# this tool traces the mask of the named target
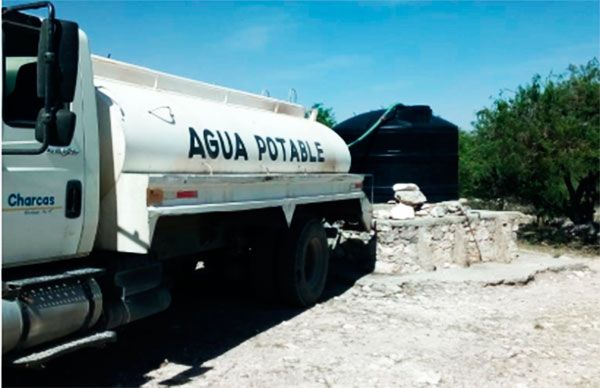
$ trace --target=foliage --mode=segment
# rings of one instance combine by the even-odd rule
[[[327,108],[324,107],[323,103],[316,103],[312,105],[310,110],[306,112],[306,116],[308,117],[311,111],[315,109],[318,111],[317,117],[317,121],[331,128],[337,124],[335,116],[331,107]]]
[[[531,83],[518,87],[512,96],[506,97],[501,93],[491,106],[478,112],[473,132],[460,132],[461,179],[461,195],[485,198],[503,198],[520,201],[534,206],[539,217],[566,215],[575,223],[592,222],[594,206],[598,201],[598,183],[600,175],[600,70],[599,61],[595,59],[582,66],[570,66],[567,72],[542,79],[539,75],[534,76]]]
[[[599,234],[600,227],[597,223],[591,224],[575,225],[569,221],[564,222],[558,218],[555,222],[548,222],[543,224],[531,223],[520,226],[517,233],[519,241],[538,246],[546,246],[561,249],[565,248],[569,250],[574,250],[579,253],[600,255]]]

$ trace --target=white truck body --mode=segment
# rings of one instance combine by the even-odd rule
[[[73,142],[69,147],[52,147],[44,154],[37,156],[10,156],[3,159],[3,185],[5,189],[3,208],[3,223],[9,227],[3,229],[3,266],[14,266],[56,258],[87,255],[95,245],[102,249],[141,253],[147,252],[157,215],[152,219],[145,214],[147,183],[152,173],[169,175],[185,173],[198,175],[251,174],[260,182],[260,175],[297,174],[287,179],[293,180],[310,173],[346,173],[351,165],[348,149],[336,133],[319,123],[305,119],[302,106],[177,77],[131,65],[90,55],[85,34],[80,32],[80,75],[73,108],[79,119]],[[253,192],[245,192],[244,201],[261,200],[264,207],[280,206],[281,201],[313,195],[336,194],[338,198],[356,198],[362,192],[358,182],[363,178],[346,174],[335,178],[348,181],[333,194],[327,184],[332,178],[323,174],[321,183],[314,178],[293,194],[273,197],[270,205],[262,193],[254,199]],[[77,219],[65,219],[63,214],[65,182],[80,177],[84,182],[84,215]],[[3,123],[3,146],[7,148],[18,146],[32,146],[35,142],[32,133]],[[126,193],[119,192],[118,207],[128,211],[117,213],[117,223],[107,214],[113,210],[105,197],[116,193],[120,185]],[[190,157],[190,128],[194,128],[204,153]],[[23,198],[53,198],[52,204],[35,203],[20,206],[17,195]],[[41,237],[36,244],[27,244],[31,234]],[[216,149],[219,153],[214,159],[208,154]],[[191,205],[196,201],[188,197],[185,201]],[[137,235],[141,238],[134,241],[127,237]],[[242,192],[247,186],[231,189]],[[98,240],[94,226],[99,224]],[[207,128],[212,134],[203,134]],[[85,101],[97,102],[94,106]]]
[[[11,279],[12,270],[25,269],[31,279],[12,279],[8,286],[30,292],[40,276],[45,277],[42,283],[63,287],[52,283],[52,276],[85,272],[93,295],[74,308],[89,327],[101,321],[110,304],[105,300],[102,309],[102,288],[96,284],[96,278],[81,269],[89,263],[105,272],[103,261],[95,252],[119,257],[133,254],[136,261],[158,263],[171,257],[214,248],[197,229],[222,227],[205,224],[203,215],[237,214],[264,209],[279,209],[286,228],[290,228],[298,211],[319,217],[343,220],[353,206],[353,217],[367,230],[370,226],[370,206],[362,190],[363,176],[349,174],[350,154],[343,140],[329,128],[305,117],[303,107],[274,99],[186,79],[91,55],[86,35],[79,30],[76,86],[74,96],[67,108],[76,115],[75,131],[69,145],[51,146],[38,155],[4,155],[2,159],[3,200],[2,263],[6,278]],[[34,346],[56,338],[58,334],[27,334],[25,311],[34,308],[16,296],[3,301],[5,336],[4,350]],[[3,113],[3,151],[39,147],[33,128],[12,121]],[[5,91],[5,104],[22,89],[21,71],[24,65],[36,62],[36,57],[16,56],[6,58],[6,78],[11,82]],[[48,324],[39,316],[39,332],[57,325],[63,314],[54,310]],[[68,262],[58,275],[44,272],[38,265]],[[161,220],[175,218],[181,224],[158,234],[157,226]],[[123,305],[127,311],[134,304],[123,291]],[[17,20],[10,25],[11,34],[17,34],[22,27]],[[158,287],[158,280],[151,278],[143,289]],[[272,222],[258,215],[256,225]],[[75,274],[66,278],[83,284]],[[232,226],[227,223],[219,232],[223,234]]]

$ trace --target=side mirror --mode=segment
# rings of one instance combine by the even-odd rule
[[[51,146],[65,147],[71,143],[74,134],[76,121],[76,115],[72,112],[66,109],[61,109],[56,112],[55,119],[55,123],[51,123],[48,125],[44,125],[44,120],[43,116],[46,112],[42,108],[39,113],[35,132],[36,140],[40,142],[44,142],[44,136],[47,136],[47,144]]]
[[[2,150],[4,155],[39,155],[46,151],[49,145],[58,146],[67,146],[72,142],[75,126],[75,114],[61,107],[66,103],[73,102],[77,77],[79,49],[79,36],[78,25],[72,22],[56,20],[54,5],[48,1],[39,1],[34,3],[18,5],[2,9],[2,17],[26,10],[48,8],[48,18],[43,21],[41,26],[38,49],[37,74],[37,93],[39,97],[44,99],[44,106],[40,111],[37,118],[35,133],[36,139],[42,143],[39,148],[13,149]]]
[[[76,119],[76,115],[72,112],[66,109],[59,109],[56,114],[56,128],[55,132],[50,134],[49,144],[55,146],[68,146],[71,142],[73,138],[75,129]]]
[[[78,66],[79,48],[79,39],[78,24],[73,22],[47,18],[42,23],[38,51],[37,86],[37,93],[40,98],[44,98],[47,85],[47,73],[44,65],[47,61],[47,52],[52,51],[55,53],[54,60],[55,65],[53,71],[50,75],[53,79],[53,84],[55,91],[52,97],[55,99],[54,103],[68,103],[73,101],[75,90]],[[49,41],[48,36],[51,30],[52,42]],[[52,50],[49,50],[48,44],[52,44]]]

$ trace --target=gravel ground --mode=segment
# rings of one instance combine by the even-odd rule
[[[21,371],[3,367],[4,386],[31,385],[157,386],[171,385],[204,386],[449,386],[600,386],[600,258],[555,259],[544,253],[522,252],[518,262],[435,272],[428,276],[371,275],[358,279],[344,274],[329,282],[326,301],[308,310],[283,309],[254,302],[238,288],[202,284],[186,291],[168,313],[135,324],[120,332],[119,342],[101,350],[84,350],[50,363],[44,370]]]

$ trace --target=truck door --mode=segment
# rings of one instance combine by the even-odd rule
[[[83,225],[82,203],[84,164],[82,127],[77,124],[73,140],[68,147],[50,147],[43,153],[36,155],[2,155],[2,247],[3,267],[14,266],[76,255]],[[36,87],[37,73],[37,53],[39,26],[29,20],[21,22],[3,21],[3,97],[2,120],[2,149],[35,149],[41,146],[35,139],[35,124],[38,113],[43,105],[43,100],[37,97]]]

